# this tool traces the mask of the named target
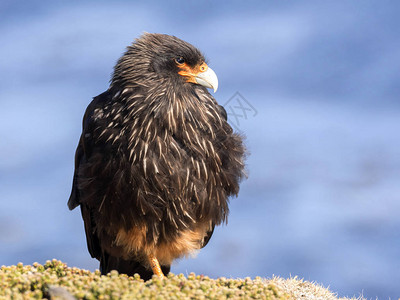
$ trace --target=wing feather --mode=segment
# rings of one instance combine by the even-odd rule
[[[86,179],[79,176],[82,165],[91,157],[94,144],[92,137],[93,137],[93,131],[95,128],[95,122],[93,115],[96,108],[102,107],[109,98],[109,93],[107,92],[95,97],[86,110],[83,120],[82,128],[82,132],[75,155],[75,166],[72,189],[68,204],[69,209],[72,210],[80,205],[81,207],[81,212],[84,223],[88,249],[92,257],[100,259],[102,252],[98,236],[95,231],[96,225],[93,215],[93,208],[81,202],[81,192],[79,188]]]

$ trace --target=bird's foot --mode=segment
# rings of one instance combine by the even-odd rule
[[[154,274],[160,277],[160,278],[164,278],[164,275],[162,271],[159,263],[157,258],[155,256],[149,255],[148,257],[150,265]]]

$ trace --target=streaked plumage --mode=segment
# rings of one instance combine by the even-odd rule
[[[238,193],[240,181],[243,175],[245,149],[240,136],[233,132],[226,119],[226,112],[209,93],[205,86],[210,87],[215,75],[208,67],[202,54],[193,46],[175,37],[161,34],[145,34],[130,45],[115,67],[109,89],[93,99],[86,110],[83,120],[83,130],[76,153],[73,186],[68,205],[71,210],[80,204],[90,255],[100,260],[100,268],[103,274],[115,269],[130,275],[138,272],[145,280],[151,277],[149,257],[155,257],[160,263],[164,273],[168,273],[173,260],[189,254],[206,245],[212,234],[214,226],[226,221],[228,213],[228,197]]]

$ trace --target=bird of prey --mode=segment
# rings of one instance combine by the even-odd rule
[[[209,93],[207,88],[217,90],[218,80],[214,71],[209,67],[200,51],[190,44],[170,35],[145,33],[130,45],[115,66],[108,90],[94,98],[87,108],[83,118],[83,128],[75,156],[75,168],[72,191],[68,203],[70,211],[80,205],[90,255],[99,260],[101,273],[106,274],[112,270],[131,275],[137,273],[146,281],[155,274],[161,277],[169,272],[171,264],[175,259],[192,254],[207,244],[215,226],[227,221],[229,196],[238,194],[240,181],[244,175],[245,149],[242,136],[234,132],[228,123],[226,112]]]

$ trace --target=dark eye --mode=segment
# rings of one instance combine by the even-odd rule
[[[176,63],[181,64],[185,63],[185,61],[183,57],[180,57],[175,59]]]

